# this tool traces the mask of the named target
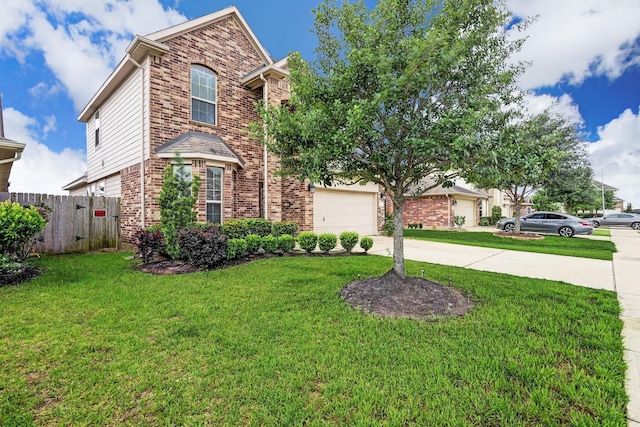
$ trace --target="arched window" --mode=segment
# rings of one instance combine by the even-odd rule
[[[191,78],[192,120],[210,124],[216,124],[216,102],[217,75],[205,67],[198,65],[191,66]]]

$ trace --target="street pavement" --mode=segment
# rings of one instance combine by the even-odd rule
[[[627,367],[626,389],[630,399],[627,409],[628,423],[629,427],[640,427],[640,233],[628,228],[611,228],[611,238],[618,251],[613,257],[613,261],[608,261],[553,255],[432,242],[409,239],[404,239],[404,254],[406,259],[534,278],[562,281],[575,285],[607,290],[616,292],[622,311],[621,318],[624,323],[622,334],[625,350],[624,356]],[[393,252],[393,242],[391,237],[373,236],[374,244],[369,253],[385,256],[391,256]]]

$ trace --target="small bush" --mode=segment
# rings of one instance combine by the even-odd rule
[[[491,226],[496,224],[494,223],[492,223],[492,217],[481,217],[479,221],[479,225],[482,226]]]
[[[365,237],[362,237],[360,242],[360,246],[365,252],[365,253],[372,248],[373,244],[373,240],[372,238],[368,236],[363,236]]]
[[[337,238],[335,234],[331,233],[323,233],[318,236],[318,246],[322,252],[326,253],[335,248],[337,244]]]
[[[144,229],[140,228],[134,234],[134,244],[136,247],[136,254],[141,257],[143,264],[150,264],[156,256],[164,254],[166,251],[166,243],[164,234],[158,226],[155,226]]]
[[[502,209],[501,207],[496,205],[492,207],[491,214],[491,224],[494,225],[502,218]]]
[[[295,246],[295,240],[293,236],[288,234],[283,234],[277,238],[278,240],[278,249],[285,253],[289,252],[293,250]]]
[[[460,228],[465,224],[466,218],[465,216],[457,216],[457,215],[453,217],[454,224],[458,227],[456,228]]]
[[[36,207],[32,206],[24,207],[18,203],[8,200],[0,204],[0,255],[4,255],[13,257],[20,262],[24,261],[29,255],[32,248],[35,243],[36,236],[45,228],[46,224],[45,220]]]
[[[287,234],[294,236],[298,233],[299,228],[297,223],[289,221],[285,221],[281,222],[274,222],[272,225],[272,236],[278,237],[282,235]]]
[[[240,239],[229,239],[227,243],[227,259],[231,260],[236,259],[243,255],[247,252],[247,240],[238,238]]]
[[[266,252],[273,253],[278,249],[278,241],[276,237],[272,235],[269,235],[262,238],[262,247]]]
[[[302,231],[298,236],[298,243],[301,249],[305,250],[307,252],[311,252],[315,249],[317,245],[318,237],[316,233],[309,231]]]
[[[269,220],[262,218],[253,218],[244,220],[246,224],[246,230],[248,234],[254,234],[259,236],[264,237],[272,233],[272,224]]]
[[[392,214],[387,213],[385,216],[385,220],[383,226],[383,234],[386,236],[392,236],[394,232],[394,227],[393,218]]]
[[[249,234],[245,239],[247,243],[247,251],[250,253],[256,253],[262,246],[262,237],[256,234]]]
[[[248,234],[252,234],[248,230],[248,224],[246,220],[236,219],[231,219],[224,222],[220,227],[222,233],[226,235],[230,239],[236,239],[245,238]]]
[[[359,236],[358,232],[353,232],[345,231],[340,234],[339,238],[341,246],[350,254],[351,252],[358,242]]]
[[[227,236],[222,233],[218,226],[211,224],[197,225],[181,229],[178,234],[177,241],[180,248],[180,258],[192,265],[199,267],[209,268],[213,266],[226,258],[227,250]]]

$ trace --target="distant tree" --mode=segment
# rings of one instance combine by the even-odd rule
[[[449,184],[456,173],[481,151],[484,141],[477,135],[495,124],[501,106],[513,92],[515,77],[521,66],[508,64],[508,56],[519,48],[521,41],[511,41],[504,30],[510,21],[503,3],[490,0],[378,0],[374,9],[368,9],[363,0],[357,2],[324,0],[315,11],[315,32],[319,41],[316,61],[309,65],[297,53],[288,57],[292,95],[288,105],[264,108],[261,113],[266,124],[269,149],[280,157],[282,173],[322,184],[372,182],[383,187],[393,206],[394,236],[394,272],[405,278],[402,222],[404,201],[419,196],[432,187]],[[433,178],[428,186],[423,183],[427,175]]]
[[[552,201],[545,189],[541,189],[543,190],[538,191],[532,196],[533,208],[538,211],[556,211],[560,208],[558,204]]]
[[[589,192],[589,198],[585,203],[577,205],[575,208],[575,210],[594,212],[597,213],[602,210],[602,190],[592,186]],[[605,209],[611,209],[615,208],[616,203],[613,191],[609,190],[604,190]]]
[[[626,206],[625,212],[629,213],[633,212],[633,208],[631,203],[629,201]]]
[[[573,159],[576,151],[580,150],[580,142],[577,137],[575,128],[562,117],[545,112],[538,114],[526,116],[521,119],[510,122],[492,136],[491,150],[478,158],[476,166],[469,174],[470,180],[482,188],[495,188],[503,190],[510,201],[514,204],[515,220],[514,232],[520,232],[520,211],[525,199],[548,184],[551,176],[565,166],[565,161]]]
[[[544,186],[545,191],[550,201],[556,202],[562,204],[567,212],[575,212],[575,207],[582,204],[587,203],[591,200],[590,192],[593,187],[592,178],[593,172],[589,162],[589,155],[582,144],[578,144],[575,149],[566,152],[566,156],[562,162],[562,167],[550,173],[547,181]]]

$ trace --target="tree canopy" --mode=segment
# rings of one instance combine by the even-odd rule
[[[269,138],[267,143],[270,150],[280,157],[282,173],[328,185],[335,183],[373,182],[383,187],[394,207],[394,271],[404,278],[404,264],[402,218],[404,202],[436,186],[445,184],[482,152],[485,141],[480,136],[485,130],[494,128],[502,120],[501,105],[509,103],[514,87],[514,78],[521,70],[520,65],[510,65],[507,60],[510,54],[518,49],[522,41],[510,41],[505,30],[511,20],[502,3],[491,0],[379,0],[373,9],[367,8],[362,0],[356,2],[324,0],[315,11],[315,30],[319,43],[316,62],[308,63],[297,54],[291,54],[289,61],[292,95],[288,105],[263,108],[262,113]]]

